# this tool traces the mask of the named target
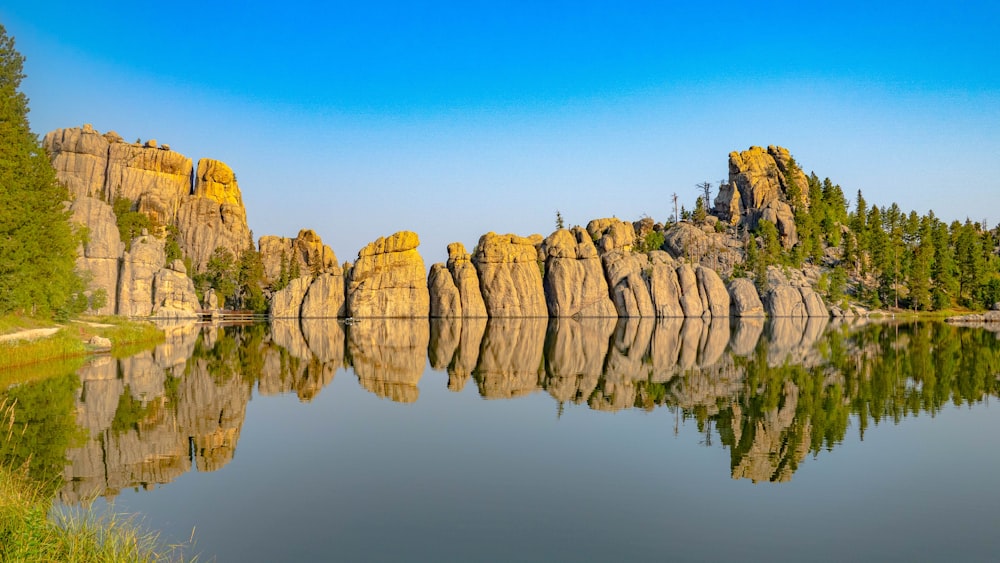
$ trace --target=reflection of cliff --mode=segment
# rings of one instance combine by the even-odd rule
[[[167,483],[194,466],[198,471],[216,471],[233,459],[254,382],[262,395],[295,392],[303,402],[311,399],[332,380],[335,370],[343,365],[344,333],[338,322],[308,321],[245,327],[198,327],[192,324],[165,326],[166,341],[153,350],[119,360],[100,357],[80,370],[81,385],[77,393],[76,422],[87,433],[85,444],[68,450],[61,500],[72,503],[98,495],[113,495],[123,488]]]
[[[232,457],[249,398],[249,388],[238,378],[220,380],[214,376],[206,360],[190,359],[199,331],[194,325],[168,327],[167,341],[154,349],[120,360],[101,357],[80,370],[81,383],[76,404],[77,422],[88,434],[83,446],[68,449],[61,499],[65,502],[75,502],[98,495],[115,494],[122,488],[166,483],[190,469],[192,461],[199,470],[213,471],[225,465]]]
[[[482,397],[489,399],[510,398],[531,393],[539,388],[543,367],[543,350],[547,318],[518,318],[493,318],[488,320],[479,355],[479,359],[473,374]]]
[[[347,333],[349,359],[362,386],[380,397],[407,403],[416,401],[419,394],[417,385],[423,373],[426,363],[429,338],[429,327],[427,319],[392,319],[370,318],[350,326]]]

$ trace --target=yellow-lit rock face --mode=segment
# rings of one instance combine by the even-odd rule
[[[420,241],[415,232],[401,231],[388,237],[380,238],[366,246],[360,251],[351,271],[347,286],[347,308],[349,316],[360,317],[425,318],[429,313],[429,296],[424,262],[416,249]]]
[[[548,317],[542,282],[541,269],[538,258],[541,236],[523,237],[511,234],[499,235],[491,232],[481,236],[474,260],[479,274],[480,286],[487,312],[490,317]]]
[[[220,204],[243,206],[242,198],[235,175],[230,167],[224,163],[213,159],[201,159],[198,164],[198,168],[194,192],[195,196],[208,198]]]

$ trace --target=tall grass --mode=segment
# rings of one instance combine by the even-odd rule
[[[126,561],[137,562],[184,561],[183,546],[164,545],[157,533],[146,530],[131,517],[114,514],[100,516],[90,507],[74,508],[54,507],[54,498],[45,492],[46,488],[29,477],[27,469],[30,460],[19,467],[11,467],[5,459],[0,465],[0,562],[48,562],[52,561],[109,563]],[[14,404],[3,400],[0,404],[0,442],[15,439]]]
[[[70,335],[64,329],[51,336],[32,340],[21,340],[0,342],[0,370],[26,365],[48,360],[69,358],[70,357],[86,355],[88,350],[84,342],[80,339]]]
[[[132,355],[164,340],[163,332],[152,323],[118,318],[102,318],[100,323],[72,323],[51,336],[30,340],[21,340],[0,342],[0,370],[29,365],[52,360],[84,356],[93,351],[86,343],[93,336],[101,336],[112,341],[112,353],[116,358]]]

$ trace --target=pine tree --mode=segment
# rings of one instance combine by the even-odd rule
[[[75,256],[77,239],[69,222],[69,213],[64,206],[69,194],[57,181],[54,170],[38,139],[30,130],[28,118],[28,99],[19,89],[23,74],[23,57],[16,51],[13,39],[0,24],[0,314],[16,311],[41,315],[59,313],[64,315],[82,312],[73,296],[83,290],[83,283],[75,271]]]

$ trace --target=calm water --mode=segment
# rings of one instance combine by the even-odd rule
[[[520,319],[454,322],[366,321],[351,327],[320,320],[225,328],[172,327],[167,344],[123,360],[100,359],[71,374],[8,390],[19,402],[18,418],[31,426],[15,456],[30,454],[36,474],[53,476],[63,503],[95,499],[100,509],[139,513],[169,540],[184,541],[195,531],[197,553],[220,561],[397,560],[455,561],[704,560],[994,560],[1000,550],[1000,412],[992,405],[1000,388],[1000,343],[991,332],[932,324],[834,326],[822,321],[737,322]]]

